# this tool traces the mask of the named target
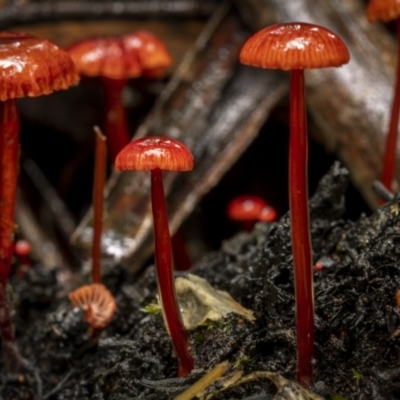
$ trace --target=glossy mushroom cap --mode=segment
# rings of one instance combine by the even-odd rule
[[[256,196],[250,195],[243,195],[233,199],[229,204],[227,209],[227,213],[228,217],[232,220],[239,221],[254,221],[259,219],[260,214],[266,205],[266,203],[260,198]]]
[[[277,214],[276,210],[272,207],[267,205],[262,210],[259,216],[258,220],[264,222],[272,222],[276,220],[277,218]]]
[[[122,149],[116,158],[115,163],[115,169],[120,170],[149,170],[158,169],[176,171],[188,171],[193,169],[194,161],[193,156],[187,147],[180,142],[171,138],[156,136],[139,138],[131,142]]]
[[[21,239],[16,242],[14,247],[14,251],[17,256],[23,256],[21,257],[27,256],[31,253],[32,247],[30,243],[26,240]]]
[[[400,16],[400,0],[371,0],[368,5],[367,10],[367,17],[370,22],[379,20],[387,22],[397,18]]]
[[[51,93],[56,90],[65,89],[74,84],[79,80],[79,75],[69,55],[50,41],[22,33],[18,33],[0,32],[0,100],[5,101],[9,99],[29,96],[33,97]]]
[[[261,30],[248,39],[241,50],[240,55],[240,61],[244,64],[263,68],[288,70],[297,69],[308,69],[328,67],[337,67],[347,63],[349,60],[349,53],[345,44],[335,33],[325,28],[311,24],[294,22],[274,25]]]
[[[74,307],[79,307],[85,311],[85,321],[91,324],[93,328],[103,328],[109,324],[117,308],[116,302],[113,296],[105,286],[101,284],[95,283],[96,284],[86,285],[79,288],[69,294],[69,298]]]
[[[141,31],[117,38],[94,38],[81,41],[69,47],[68,51],[81,74],[92,77],[101,76],[113,79],[122,79],[135,78],[147,74],[162,75],[166,69],[171,65],[172,61],[168,51],[162,42],[152,34]]]

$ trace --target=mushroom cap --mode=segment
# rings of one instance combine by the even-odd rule
[[[253,221],[259,219],[260,214],[266,205],[265,201],[257,196],[251,195],[242,195],[235,198],[228,204],[227,213],[229,218],[236,221]]]
[[[79,42],[69,47],[68,51],[81,74],[92,77],[101,76],[113,79],[126,79],[139,77],[143,75],[147,75],[159,77],[163,75],[165,69],[171,65],[172,61],[168,51],[162,42],[152,34],[142,31],[138,31],[131,34],[120,37],[100,38],[87,39]]]
[[[0,100],[5,101],[9,99],[29,96],[33,97],[51,93],[56,90],[65,89],[74,84],[79,80],[79,76],[75,66],[67,52],[61,49],[51,42],[46,39],[37,38],[28,34],[18,33],[0,32]]]
[[[370,1],[367,7],[367,17],[370,22],[378,20],[387,22],[397,18],[400,16],[400,0],[370,0]]]
[[[117,308],[116,302],[110,291],[102,284],[94,283],[96,284],[86,285],[79,288],[74,291],[69,293],[69,298],[74,307],[79,307],[85,311],[85,321],[91,324],[93,328],[103,328],[109,324]]]
[[[273,207],[266,205],[262,210],[259,216],[258,220],[264,222],[272,222],[276,220],[277,218],[277,213],[275,209]]]
[[[329,67],[338,67],[348,62],[350,57],[347,47],[340,37],[326,28],[311,24],[295,22],[289,23],[277,24],[263,29],[257,32],[247,40],[240,52],[240,61],[244,64],[263,68],[288,70],[297,69],[309,69]]]
[[[188,148],[178,141],[174,139],[160,136],[153,136],[140,138],[131,142],[123,148],[117,156],[115,162],[115,169],[120,170],[149,170],[158,169],[176,171],[188,171],[193,169],[194,161],[193,156]]]
[[[26,240],[21,239],[17,241],[14,246],[14,251],[16,255],[21,256],[26,256],[30,254],[32,249],[32,247],[30,243]]]

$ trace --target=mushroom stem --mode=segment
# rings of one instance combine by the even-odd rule
[[[101,249],[102,217],[103,213],[104,185],[105,180],[106,160],[107,151],[106,144],[106,138],[102,134],[99,128],[95,127],[96,146],[95,155],[95,167],[93,189],[93,233],[92,256],[92,277],[93,283],[101,283],[100,267]]]
[[[129,132],[125,108],[122,101],[122,93],[127,81],[126,79],[114,79],[103,77],[101,79],[104,92],[105,108],[103,128],[108,141],[109,154],[112,164],[122,148],[130,142],[131,138]]]
[[[397,146],[398,129],[400,105],[400,17],[397,20],[397,34],[398,40],[397,59],[397,72],[395,88],[393,101],[388,135],[387,135],[382,174],[382,184],[389,190],[393,190],[392,186],[395,173]]]
[[[12,373],[17,372],[22,370],[22,364],[16,344],[13,327],[11,321],[8,301],[7,296],[7,283],[10,271],[12,252],[13,252],[14,218],[15,203],[18,174],[19,170],[18,166],[19,150],[19,117],[15,99],[10,99],[4,102],[0,102],[0,329],[5,360],[8,371]]]
[[[297,379],[299,383],[307,388],[313,386],[313,369],[312,362],[314,350],[314,303],[311,244],[308,205],[308,181],[307,177],[308,151],[307,126],[304,96],[304,70],[292,70],[290,86],[290,134],[289,157],[289,181],[290,203],[291,232],[295,279],[296,311],[297,341]]]
[[[189,352],[187,336],[183,324],[176,296],[172,265],[172,258],[171,243],[168,223],[162,177],[162,170],[158,168],[151,170],[151,190],[155,243],[155,256],[158,286],[165,320],[172,341],[179,360],[179,377],[185,377],[193,370],[193,360]]]

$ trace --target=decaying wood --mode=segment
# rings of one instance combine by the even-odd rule
[[[135,137],[158,134],[174,137],[184,142],[193,152],[197,164],[193,172],[179,175],[170,173],[165,175],[165,186],[172,233],[206,192],[213,187],[251,142],[274,105],[287,92],[287,84],[283,74],[277,72],[253,71],[238,65],[238,53],[248,34],[228,4],[223,4],[215,13],[193,47],[186,56],[152,112]],[[149,199],[149,175],[141,171],[113,175],[108,190],[105,221],[103,227],[103,250],[105,254],[125,261],[130,266],[138,266],[151,249],[152,222]],[[87,216],[73,236],[73,240],[80,248],[89,248],[91,239],[91,216]]]
[[[371,207],[377,206],[377,197],[372,188],[373,181],[380,178],[384,141],[388,128],[389,112],[391,105],[395,71],[395,46],[393,38],[378,24],[371,24],[366,20],[364,3],[359,0],[323,0],[314,3],[306,0],[291,1],[269,0],[240,0],[235,2],[240,9],[243,17],[254,30],[279,22],[300,21],[318,24],[329,28],[340,35],[348,45],[351,55],[351,62],[344,67],[307,71],[306,76],[308,108],[320,130],[317,139],[338,156],[343,161],[350,171],[352,179]],[[398,162],[397,177],[400,178],[400,166]]]
[[[2,30],[18,25],[29,23],[36,23],[40,21],[76,19],[120,18],[156,18],[206,16],[210,15],[216,6],[215,2],[211,0],[161,0],[111,1],[89,1],[85,0],[77,1],[53,1],[11,0],[7,2],[3,1],[0,4],[0,26]]]

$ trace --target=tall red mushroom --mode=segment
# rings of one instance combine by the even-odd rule
[[[297,380],[305,387],[313,387],[313,368],[312,363],[314,351],[314,307],[312,259],[309,220],[307,172],[308,154],[307,129],[304,93],[304,69],[342,66],[349,61],[349,54],[346,45],[336,34],[325,28],[315,25],[295,22],[274,25],[261,30],[248,39],[241,50],[240,59],[242,63],[263,68],[291,70],[290,93],[290,123],[289,180],[291,232],[295,277],[297,342]]]
[[[144,76],[150,78],[161,78],[172,62],[171,58],[164,44],[156,36],[144,31],[138,31],[131,34],[120,37],[86,39],[72,45],[68,50],[81,75],[101,78],[105,99],[105,108],[103,122],[103,127],[108,143],[110,159],[112,163],[119,152],[131,139],[128,127],[125,108],[122,102],[122,91],[129,79]]]
[[[176,298],[173,274],[171,244],[162,178],[162,170],[179,171],[188,171],[193,169],[194,161],[192,154],[183,144],[176,140],[164,137],[155,136],[141,138],[133,141],[123,148],[115,160],[115,169],[120,170],[151,170],[151,192],[155,242],[155,256],[158,286],[165,319],[174,347],[179,359],[179,376],[186,377],[193,370],[193,360],[189,352],[187,336],[183,325],[178,303]]]
[[[400,106],[400,17],[400,2],[396,0],[371,0],[368,5],[367,10],[367,16],[370,22],[379,20],[384,21],[390,21],[396,18],[398,43],[397,46],[397,66],[396,81],[394,91],[389,127],[386,141],[381,178],[382,183],[388,190],[392,190],[393,182],[395,173],[396,161],[398,130]]]
[[[2,343],[7,366],[10,372],[15,372],[22,368],[15,342],[7,301],[6,290],[7,280],[9,275],[13,244],[14,213],[19,163],[18,159],[19,147],[19,118],[15,98],[27,96],[38,96],[50,93],[55,90],[65,89],[74,84],[78,81],[78,73],[71,59],[68,54],[49,41],[24,34],[0,32],[0,170],[0,329],[2,337]]]

